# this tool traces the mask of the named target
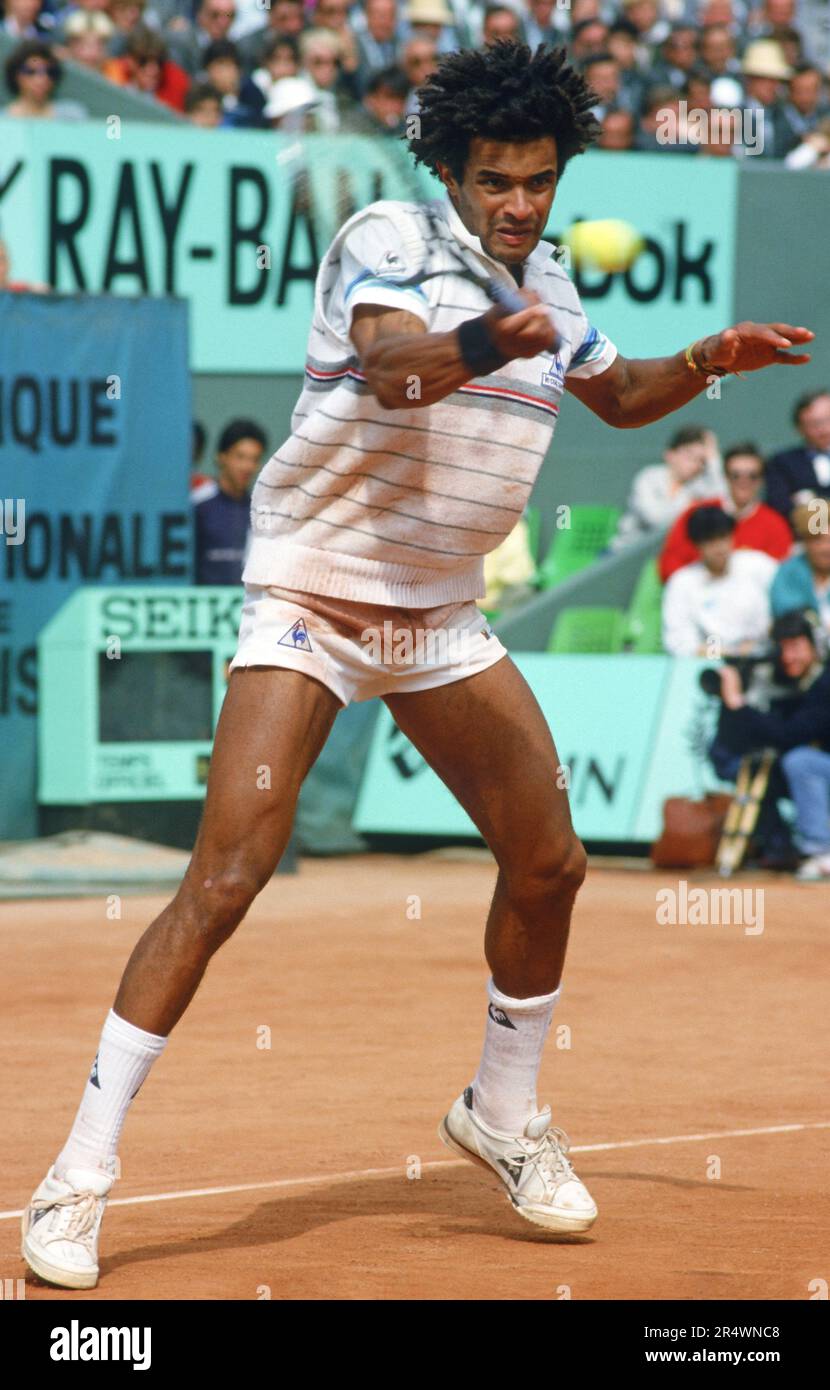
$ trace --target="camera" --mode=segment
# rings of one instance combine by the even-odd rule
[[[755,655],[752,656],[728,657],[724,659],[724,664],[734,667],[738,673],[742,691],[746,693],[758,668],[770,664],[770,655]],[[720,668],[706,668],[699,673],[699,686],[707,695],[721,697],[721,685]]]

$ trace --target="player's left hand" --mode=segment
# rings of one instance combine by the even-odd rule
[[[812,359],[808,353],[793,353],[789,351],[793,346],[811,342],[815,335],[811,330],[782,323],[760,324],[749,321],[745,321],[701,341],[698,346],[696,356],[703,367],[715,367],[731,372],[753,371],[775,364],[803,365]]]

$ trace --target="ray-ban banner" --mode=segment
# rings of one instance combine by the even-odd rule
[[[411,197],[413,187],[401,143],[393,138],[349,135],[295,137],[267,132],[156,128],[116,118],[70,124],[0,119],[0,233],[9,244],[14,279],[45,281],[62,291],[185,297],[191,304],[191,367],[202,373],[302,372],[317,266],[339,218],[379,197]],[[546,232],[554,241],[575,219],[624,218],[646,239],[642,255],[626,274],[584,273],[577,280],[591,318],[629,355],[665,353],[732,318],[738,168],[734,162],[679,154],[625,154],[592,151],[568,165]],[[441,189],[421,170],[420,187],[428,197]]]
[[[187,307],[182,301],[4,293],[0,294],[0,779],[0,839],[25,838],[36,834],[35,755],[38,691],[36,640],[41,628],[77,586],[84,584],[189,583],[191,573],[189,496],[190,388],[187,361]]]

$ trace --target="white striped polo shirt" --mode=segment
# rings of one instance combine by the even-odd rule
[[[304,385],[291,419],[291,434],[264,466],[252,494],[252,539],[242,579],[256,585],[276,585],[353,600],[422,608],[484,596],[483,556],[499,545],[520,519],[551,440],[567,375],[585,378],[606,370],[618,353],[613,343],[589,324],[573,284],[544,241],[525,260],[523,284],[551,307],[561,342],[559,351],[511,361],[491,374],[470,380],[438,403],[419,408],[383,409],[369,390],[349,334],[352,310],[359,304],[383,304],[417,314],[431,332],[447,332],[491,307],[485,291],[454,273],[444,240],[456,240],[475,253],[484,271],[516,287],[508,269],[485,253],[447,199],[432,205],[440,212],[442,236],[436,241],[417,203],[376,201],[345,223],[324,257],[317,278]],[[420,265],[427,241],[427,268],[447,271],[415,287],[395,284]]]

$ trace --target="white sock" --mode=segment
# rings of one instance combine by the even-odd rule
[[[502,994],[491,979],[488,984],[489,1006],[483,1051],[477,1074],[472,1084],[474,1114],[491,1128],[502,1135],[522,1135],[529,1119],[538,1112],[536,1083],[544,1045],[561,987],[551,994],[523,999],[514,999]]]
[[[166,1046],[167,1039],[144,1031],[116,1015],[111,1008],[104,1024],[98,1052],[68,1139],[55,1163],[55,1175],[60,1178],[71,1168],[98,1170],[113,1175],[118,1142],[128,1108],[144,1081],[153,1063]]]

